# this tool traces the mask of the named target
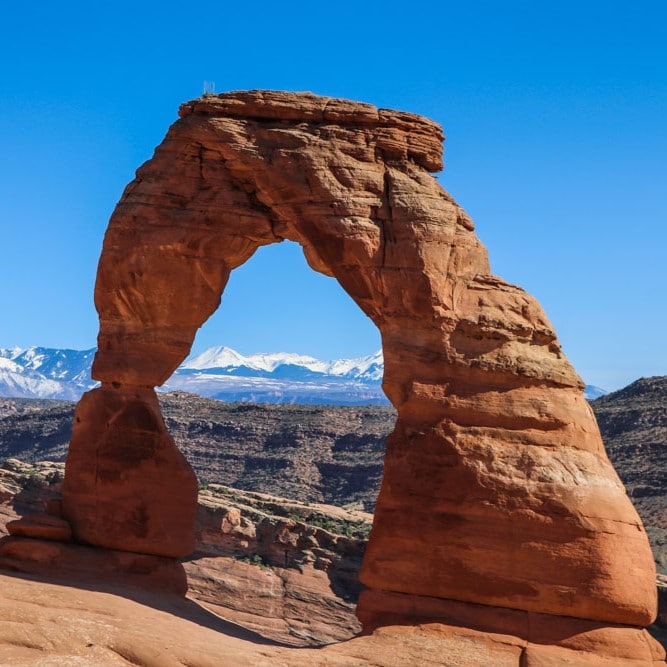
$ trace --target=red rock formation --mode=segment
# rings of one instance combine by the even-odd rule
[[[220,616],[276,642],[294,646],[316,646],[350,639],[362,629],[355,614],[359,571],[365,543],[335,531],[353,532],[369,530],[373,515],[315,503],[305,504],[283,498],[211,484],[207,490],[200,491],[196,524],[196,554],[180,562],[172,558],[58,542],[70,540],[69,525],[62,519],[41,511],[53,505],[64,471],[64,464],[45,462],[30,464],[11,459],[0,466],[0,569],[44,579],[70,580],[79,587],[91,587],[99,590],[131,587],[134,591],[182,594]],[[16,663],[3,659],[0,636],[0,665]],[[17,506],[29,513],[19,519],[16,510]],[[319,528],[320,522],[334,531]]]
[[[196,608],[200,627],[210,627],[212,617],[203,612],[202,605],[220,617],[282,643],[304,646],[350,638],[354,633],[353,607],[335,594],[330,575],[352,565],[345,539],[317,529],[303,533],[304,524],[264,514],[261,509],[280,508],[281,512],[327,516],[334,524],[359,518],[340,509],[318,505],[307,506],[269,496],[213,486],[199,497],[197,558],[188,558],[182,567],[175,559],[22,538],[0,538],[0,568],[14,572],[14,576],[1,575],[0,616],[5,621],[0,639],[0,664],[24,664],[26,632],[31,636],[32,664],[73,664],[84,658],[86,664],[119,664],[113,653],[122,635],[125,655],[144,655],[160,664],[309,665],[440,665],[451,662],[462,666],[503,665],[510,667],[560,664],[623,667],[658,664],[661,652],[639,629],[422,597],[418,609],[411,609],[413,622],[420,618],[413,613],[438,615],[439,623],[412,627],[390,625],[402,619],[385,611],[386,595],[365,594],[365,611],[380,603],[374,622],[383,626],[369,635],[316,651],[291,651],[268,655],[265,646],[246,644],[232,657],[226,652],[239,628],[220,622],[206,641],[204,653],[196,646],[197,624],[179,624],[178,616],[183,614],[185,573],[191,608],[185,617],[191,621]],[[11,460],[0,471],[0,534],[6,517],[16,517],[13,508],[28,501],[33,510],[51,504],[59,486],[59,464],[40,463],[35,466]],[[297,542],[290,555],[291,567],[259,567],[225,557],[233,554],[261,552],[267,561],[283,563],[283,546]],[[142,620],[129,607],[119,608],[119,594],[142,602]],[[91,655],[91,646],[111,650],[110,663]],[[55,578],[60,586],[54,600],[44,582]],[[103,601],[86,598],[86,588],[102,591]],[[21,573],[31,573],[31,590],[25,590]],[[395,599],[414,606],[415,598],[394,594]],[[128,629],[147,628],[138,637]],[[309,551],[319,561],[307,565]],[[147,606],[157,607],[146,619]],[[171,618],[168,631],[161,623]],[[257,661],[258,649],[266,662]],[[341,555],[348,563],[335,563]],[[235,510],[226,499],[239,504]],[[104,610],[97,618],[95,608]]]
[[[196,513],[197,481],[193,471],[166,431],[154,390],[134,385],[119,387],[106,385],[83,396],[75,411],[73,434],[66,465],[67,474],[63,486],[63,511],[73,528],[75,537],[81,541],[106,547],[162,556],[182,557],[194,550],[194,522]]]
[[[6,528],[10,535],[32,538],[66,542],[70,540],[72,536],[71,528],[67,521],[59,517],[43,513],[25,516],[7,523]]]
[[[532,296],[491,274],[486,254],[470,219],[428,172],[441,170],[441,129],[422,117],[314,95],[254,91],[211,96],[182,105],[178,121],[126,190],[110,221],[98,270],[95,299],[101,321],[93,374],[103,387],[85,396],[78,409],[64,487],[64,510],[78,538],[98,545],[176,556],[190,549],[195,485],[186,463],[176,454],[159,416],[151,387],[163,383],[187,355],[197,330],[217,307],[230,272],[251,257],[257,247],[287,239],[300,243],[312,268],[335,278],[381,331],[385,361],[384,389],[399,415],[388,444],[384,477],[361,579],[373,593],[360,601],[359,614],[369,628],[387,614],[403,622],[439,614],[438,599],[499,608],[639,627],[650,623],[657,611],[653,562],[644,530],[604,452],[596,422],[582,394],[583,384],[564,356],[549,321]]]

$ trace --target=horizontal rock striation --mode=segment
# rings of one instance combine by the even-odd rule
[[[272,640],[295,646],[313,646],[350,639],[361,630],[354,609],[360,589],[358,575],[372,519],[371,514],[315,503],[308,503],[212,484],[200,491],[195,528],[196,540],[195,553],[182,561],[136,553],[93,548],[69,543],[70,533],[43,529],[68,527],[66,522],[53,513],[59,510],[59,493],[65,465],[43,461],[32,465],[11,459],[0,464],[0,554],[0,568],[50,578],[75,577],[80,586],[129,586],[146,590],[184,594],[220,616]],[[26,514],[18,519],[17,508]]]
[[[310,94],[254,91],[212,96],[186,103],[151,160],[140,168],[115,209],[105,237],[94,294],[101,324],[93,375],[103,386],[85,396],[77,411],[64,488],[64,508],[78,538],[101,545],[176,556],[191,548],[190,520],[195,490],[186,463],[178,458],[155,411],[152,387],[163,383],[188,354],[196,331],[218,306],[230,272],[250,258],[257,247],[287,239],[301,244],[310,267],[335,278],[381,331],[385,363],[384,390],[399,414],[387,448],[384,475],[361,579],[373,594],[374,607],[360,603],[359,614],[370,628],[377,617],[377,596],[414,600],[401,608],[404,621],[419,617],[420,599],[432,598],[638,627],[650,623],[656,612],[654,568],[644,529],[605,453],[593,414],[582,394],[583,384],[569,363],[543,310],[525,291],[491,274],[486,251],[475,235],[472,221],[429,173],[441,169],[441,128],[424,118]]]

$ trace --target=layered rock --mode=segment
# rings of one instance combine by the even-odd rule
[[[359,566],[362,541],[341,536],[363,530],[369,516],[317,504],[309,504],[214,485],[201,492],[197,523],[197,553],[181,566],[173,559],[23,538],[0,539],[0,567],[59,583],[55,607],[46,583],[33,583],[33,589],[22,593],[18,578],[3,575],[2,619],[24,617],[16,635],[9,630],[0,639],[2,663],[19,664],[28,627],[35,662],[76,662],[78,655],[108,646],[113,652],[119,632],[124,636],[125,654],[137,655],[159,641],[163,643],[160,661],[178,664],[219,664],[231,635],[242,633],[251,640],[233,660],[234,664],[257,664],[255,652],[270,639],[297,646],[319,645],[351,637],[356,628],[351,602],[357,586],[349,585],[350,575]],[[560,664],[625,666],[646,664],[647,656],[660,656],[658,647],[649,645],[640,630],[604,624],[440,600],[440,623],[411,629],[392,626],[324,650],[282,653],[268,658],[270,664],[410,665],[439,664],[448,659],[461,666]],[[0,466],[0,534],[6,517],[16,517],[13,506],[31,512],[56,509],[62,465],[41,462],[33,466],[12,459]],[[210,635],[204,656],[191,643],[195,626],[180,627],[174,618],[168,634],[160,636],[160,612],[152,612],[148,633],[134,638],[126,627],[129,609],[118,609],[119,594],[172,614],[183,615],[183,601],[172,596],[183,593],[186,573],[189,598],[216,615],[218,635]],[[103,592],[104,615],[99,620],[91,617],[96,601],[85,598],[85,588]],[[185,618],[199,617],[199,625],[210,627],[213,616],[191,602]],[[65,613],[68,620],[55,625],[49,620]],[[85,629],[82,635],[69,631],[80,623]],[[289,567],[283,568],[285,548],[289,549]],[[385,626],[396,621],[382,611]],[[41,614],[35,612],[34,597],[39,597]],[[422,600],[421,613],[427,611],[429,601]],[[594,655],[603,646],[606,658]],[[108,663],[88,656],[96,665]],[[120,659],[109,664],[126,664]]]
[[[25,516],[7,523],[7,530],[10,535],[63,542],[67,542],[72,538],[71,527],[68,522],[60,517],[42,513],[33,515]]]
[[[319,645],[352,638],[361,628],[353,612],[359,591],[358,575],[372,516],[361,512],[351,512],[325,505],[301,503],[263,494],[245,492],[214,484],[200,493],[197,523],[197,552],[184,563],[189,585],[189,595],[225,618],[264,635],[291,645]]]
[[[158,415],[151,387],[163,383],[188,354],[196,331],[217,307],[231,270],[248,260],[259,246],[287,239],[300,243],[311,268],[335,278],[381,331],[385,363],[384,390],[399,414],[388,443],[383,480],[361,579],[371,591],[358,606],[361,619],[371,628],[387,615],[402,622],[450,617],[446,600],[639,628],[651,622],[656,612],[654,567],[645,532],[605,454],[595,420],[582,392],[584,385],[563,354],[548,320],[532,296],[491,274],[487,258],[470,219],[429,173],[442,169],[440,127],[422,117],[309,94],[253,91],[206,97],[186,104],[152,159],[142,166],[117,205],[106,233],[94,294],[101,325],[93,375],[103,386],[84,397],[77,412],[64,486],[64,509],[77,538],[100,545],[175,556],[190,549],[195,489],[187,464],[178,457]],[[606,639],[590,648],[599,653]]]
[[[196,552],[181,563],[173,559],[137,553],[92,548],[69,542],[68,523],[47,511],[57,512],[60,483],[65,465],[43,462],[33,465],[10,459],[0,465],[0,536],[7,532],[11,535],[0,540],[0,569],[58,579],[75,579],[78,585],[111,588],[121,586],[183,595],[187,591],[188,597],[217,615],[270,639],[294,646],[320,645],[352,638],[361,629],[354,610],[359,591],[358,575],[373,515],[315,503],[305,503],[260,493],[248,492],[213,484],[200,491],[196,523]],[[18,519],[15,508],[20,508],[24,515]]]
[[[193,529],[196,511],[197,483],[196,476],[166,430],[154,390],[146,387],[105,385],[84,395],[75,410],[72,441],[68,453],[63,491],[63,510],[74,529],[75,537],[81,541],[110,548],[139,552],[161,556],[182,557],[194,550]]]

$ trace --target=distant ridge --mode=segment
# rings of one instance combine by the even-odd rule
[[[164,391],[181,390],[227,401],[240,401],[345,405],[381,405],[389,403],[382,391],[383,359],[381,351],[363,358],[324,361],[308,356],[291,353],[262,353],[245,356],[228,347],[211,347],[199,354],[189,357],[160,390]],[[82,351],[33,347],[29,348],[0,349],[0,396],[16,398],[42,398],[76,400],[85,392],[99,384],[92,380],[90,372],[95,349]]]
[[[381,351],[369,356],[356,359],[340,359],[332,361],[324,361],[308,356],[291,353],[262,353],[245,356],[228,347],[214,347],[186,360],[162,388],[167,391],[176,389],[226,401],[248,401],[266,403],[288,403],[350,405],[380,405],[389,404],[381,388],[383,372],[383,359]]]
[[[324,361],[311,356],[284,352],[259,353],[246,356],[226,346],[215,346],[188,358],[159,390],[164,391],[181,390],[207,397],[228,401],[275,403],[295,403],[329,405],[387,405],[388,401],[381,388],[384,366],[382,351],[361,358]],[[82,393],[98,385],[91,379],[90,371],[95,349],[77,350],[32,347],[24,348],[0,349],[0,396],[16,398],[42,398],[78,400]],[[608,393],[597,387],[587,386],[585,396],[589,401]]]
[[[641,378],[621,389],[598,399],[591,404],[596,416],[608,455],[619,473],[633,502],[644,522],[652,545],[659,573],[667,574],[667,463],[667,375]]]

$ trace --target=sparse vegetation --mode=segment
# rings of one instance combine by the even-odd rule
[[[261,522],[265,517],[281,518],[315,528],[325,530],[329,533],[366,541],[370,533],[372,518],[369,514],[358,511],[347,511],[340,508],[313,505],[256,492],[235,489],[211,483],[207,487],[207,492],[240,510],[250,521]]]
[[[271,569],[271,566],[267,563],[261,555],[257,554],[253,554],[252,556],[247,556],[236,558],[241,562],[247,563],[251,565],[257,566],[263,569]]]

